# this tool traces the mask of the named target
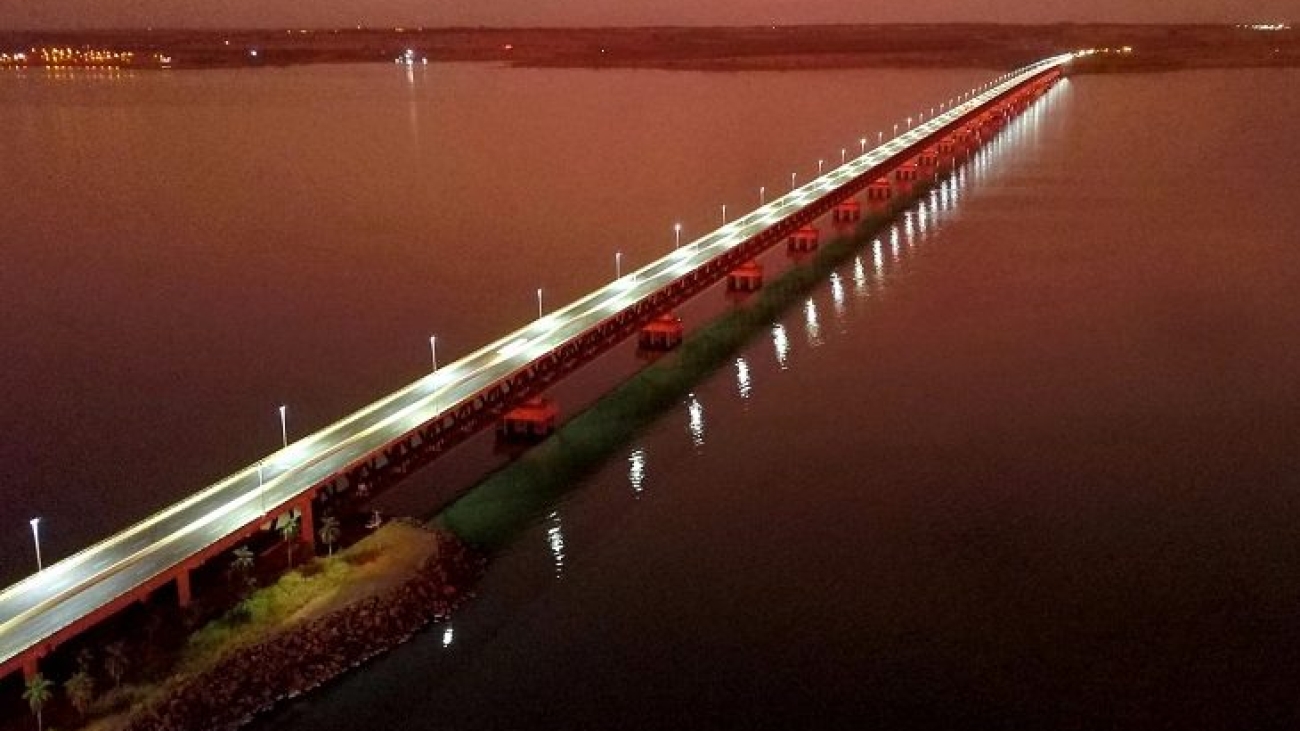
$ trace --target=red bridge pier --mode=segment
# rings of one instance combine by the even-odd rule
[[[799,229],[789,236],[788,243],[788,250],[793,253],[806,253],[815,251],[818,248],[820,239],[820,231],[814,226],[810,224]]]
[[[852,224],[860,221],[862,217],[862,213],[861,204],[855,199],[850,198],[836,205],[832,211],[832,221],[839,224]]]
[[[557,404],[550,398],[536,396],[506,413],[499,425],[498,432],[504,439],[521,439],[525,440],[545,438],[555,431],[559,412]]]
[[[727,289],[732,292],[752,292],[761,288],[763,283],[763,266],[751,259],[727,275]]]
[[[657,351],[666,351],[674,349],[682,343],[684,336],[684,326],[681,318],[672,313],[665,313],[643,327],[639,332],[638,344],[641,349]]]

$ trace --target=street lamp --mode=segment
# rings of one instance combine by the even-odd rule
[[[759,193],[760,203],[760,207],[765,205],[765,186],[760,186]]]
[[[282,430],[282,441],[283,447],[287,448],[287,406],[281,405],[279,408],[279,413]]]
[[[819,159],[818,164],[818,176],[820,177],[822,174],[824,163],[824,159]]]
[[[841,165],[844,165],[846,163],[846,159],[847,153],[846,148],[841,148]]]
[[[436,373],[438,369],[438,363],[436,345],[437,337],[432,335],[429,339],[431,351],[432,363],[432,372]]]
[[[727,222],[727,215],[726,208],[727,208],[726,204],[721,204],[721,220],[724,226]]]
[[[910,130],[912,125],[913,119],[910,115],[907,119],[908,130],[909,129]]]
[[[863,136],[860,140],[861,151],[863,155],[865,152],[867,142],[867,138]]]
[[[543,289],[541,288],[537,288],[536,292],[538,311],[538,319],[541,319],[543,315],[543,303],[542,305]]]
[[[675,248],[680,248],[680,242],[682,227],[682,223],[677,223],[674,225],[675,239]]]
[[[883,131],[878,131],[878,144],[883,143]]]
[[[32,531],[35,548],[35,552],[38,569],[38,573],[43,570],[39,536],[39,529],[40,517],[36,517],[29,520]]]
[[[615,256],[616,274],[616,279],[621,279],[621,266],[622,252],[616,252]]]
[[[893,126],[893,136],[897,137],[898,131],[898,125],[896,122]]]
[[[791,187],[792,191],[796,188],[796,173],[792,172],[790,176],[791,182]]]

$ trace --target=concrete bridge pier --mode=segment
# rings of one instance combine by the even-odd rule
[[[299,514],[299,532],[298,541],[306,544],[310,550],[314,552],[316,547],[316,538],[313,503],[313,497],[309,494],[295,503],[292,509],[296,509]]]
[[[939,153],[937,147],[932,147],[921,152],[916,158],[916,162],[918,173],[918,177],[924,180],[931,180],[937,177],[937,173],[939,160]]]
[[[907,193],[911,191],[918,179],[919,165],[914,159],[903,163],[896,168],[893,173],[894,187],[902,193]]]
[[[874,209],[882,209],[887,207],[893,195],[893,191],[888,176],[877,179],[870,183],[866,190],[866,198],[870,206]]]
[[[838,224],[851,224],[859,222],[862,217],[862,208],[860,203],[855,199],[851,198],[836,205],[832,211],[832,221]]]
[[[666,351],[674,349],[681,344],[684,338],[684,326],[680,317],[670,312],[660,316],[643,327],[639,333],[638,344],[641,349],[656,351]]]
[[[22,672],[24,681],[29,681],[35,677],[39,672],[39,662],[40,656],[34,649],[28,651],[22,658]]]
[[[498,434],[503,438],[509,440],[536,440],[550,435],[555,430],[558,419],[558,407],[554,401],[545,397],[538,396],[530,399],[507,413],[498,426]]]
[[[178,599],[178,603],[181,608],[188,608],[192,602],[192,592],[190,572],[190,567],[186,565],[182,565],[177,568],[176,581]]]
[[[763,284],[763,267],[755,261],[751,260],[729,273],[727,279],[727,289],[732,292],[753,292],[761,288]]]
[[[788,240],[788,250],[793,253],[806,253],[814,251],[818,248],[820,239],[820,233],[818,229],[810,224],[803,227],[798,230],[791,235]]]

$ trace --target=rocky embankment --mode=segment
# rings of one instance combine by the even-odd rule
[[[124,728],[134,731],[200,731],[236,729],[283,700],[291,699],[406,641],[430,623],[447,619],[455,607],[472,596],[469,589],[482,573],[485,560],[448,533],[438,533],[438,551],[422,563],[413,577],[395,588],[291,628],[268,641],[231,652],[210,669],[191,677],[174,679],[165,695],[150,707],[137,712]]]

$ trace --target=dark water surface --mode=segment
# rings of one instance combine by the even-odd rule
[[[1293,728],[1300,696],[1300,499],[1300,307],[1300,202],[1291,181],[1300,153],[1288,120],[1300,112],[1295,72],[1200,73],[1071,80],[903,222],[835,273],[812,297],[581,487],[495,562],[476,603],[452,622],[265,723],[260,729],[349,729],[357,723],[396,729],[635,728]]]
[[[483,65],[442,65],[409,69],[371,65],[173,73],[0,72],[0,371],[0,584],[34,569],[27,519],[41,514],[45,558],[57,559],[267,454],[280,444],[279,404],[287,404],[290,437],[301,436],[410,381],[430,366],[429,336],[437,334],[444,364],[535,318],[537,287],[550,309],[612,278],[616,250],[631,269],[671,250],[675,221],[684,224],[685,240],[717,225],[723,202],[736,211],[757,204],[759,185],[786,190],[791,170],[807,181],[820,158],[837,163],[842,148],[990,77],[982,70],[744,74],[515,70]]]
[[[1300,477],[1300,203],[1292,180],[1300,162],[1294,70],[1074,78],[779,322],[498,557],[473,604],[453,621],[259,725],[264,729],[771,728],[1290,728],[1300,721]],[[273,405],[288,399],[306,428],[420,370],[429,328],[473,344],[526,318],[540,276],[565,300],[606,276],[612,249],[647,258],[668,243],[677,209],[693,229],[710,223],[709,200],[748,200],[757,184],[780,187],[790,160],[837,155],[845,129],[875,125],[984,75],[977,72],[718,75],[507,71],[455,67],[406,87],[378,69],[295,69],[276,75],[175,76],[126,103],[102,86],[32,89],[0,76],[0,87],[55,99],[0,106],[0,126],[67,142],[51,152],[0,135],[0,158],[32,173],[0,178],[0,224],[5,245],[3,343],[21,356],[4,378],[3,430],[13,524],[41,509],[93,536],[93,525],[172,495],[142,478],[141,463],[179,485],[245,461],[278,438]],[[70,181],[108,153],[120,155],[121,180]],[[5,537],[2,569],[13,571],[24,544]],[[413,94],[406,118],[391,114],[396,93]],[[242,214],[214,220],[211,205],[224,200]],[[206,101],[212,84],[229,84],[219,105]],[[121,214],[128,199],[152,214]],[[52,507],[53,489],[76,485]]]

